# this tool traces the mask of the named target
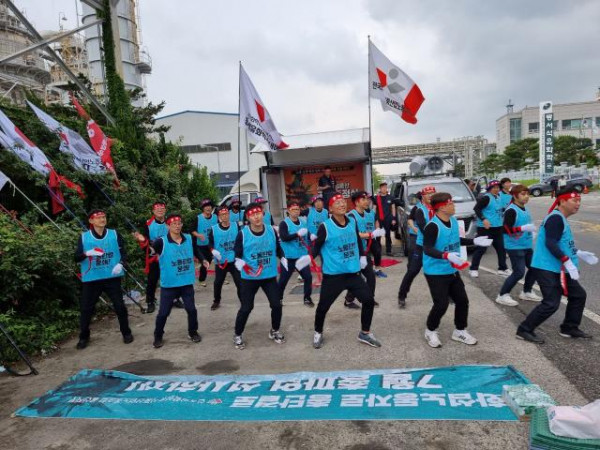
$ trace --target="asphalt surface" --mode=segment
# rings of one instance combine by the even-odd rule
[[[600,266],[589,266],[582,262],[580,283],[587,291],[586,309],[592,313],[583,318],[581,328],[595,337],[590,340],[578,340],[561,338],[558,334],[560,324],[564,318],[565,308],[564,303],[558,312],[539,328],[539,334],[545,338],[546,343],[538,347],[571,382],[575,384],[582,394],[591,401],[600,398],[600,385],[597,380],[600,369],[600,316],[596,316],[600,311]],[[581,208],[577,214],[569,218],[577,248],[593,252],[600,256],[600,193],[591,193],[583,196]],[[480,269],[480,278],[471,280],[465,273],[464,279],[469,283],[481,289],[489,301],[493,302],[501,288],[504,278],[496,274]],[[534,302],[517,300],[522,288],[520,283],[513,292],[512,298],[521,303],[515,307],[500,306],[512,322],[515,332],[517,326],[535,306]],[[552,199],[548,196],[531,199],[528,205],[538,226],[552,203]],[[496,272],[497,260],[494,250],[490,247],[484,256],[481,266]]]

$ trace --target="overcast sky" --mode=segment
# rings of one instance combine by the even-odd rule
[[[477,0],[352,0],[256,1],[140,0],[143,41],[153,59],[153,73],[147,77],[148,95],[152,102],[166,101],[165,114],[186,110],[238,112],[238,60],[242,62],[282,134],[294,134],[368,126],[367,77],[367,35],[396,64],[416,81],[426,99],[418,114],[419,124],[409,125],[391,112],[383,112],[377,101],[372,101],[373,147],[432,142],[438,137],[444,140],[470,135],[483,135],[495,141],[495,120],[504,113],[508,98],[512,99],[516,110],[546,100],[557,103],[593,100],[600,81],[600,2],[595,0],[505,0],[496,2]],[[66,12],[69,27],[75,27],[75,0],[14,0],[39,29],[57,29],[59,12]]]

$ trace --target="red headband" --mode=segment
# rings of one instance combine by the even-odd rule
[[[330,198],[329,201],[329,207],[331,207],[336,201],[341,199],[342,200],[344,199],[343,195],[339,194],[336,194]]]
[[[176,221],[182,222],[182,217],[180,216],[171,216],[173,217],[169,217],[166,221],[166,224],[169,225],[173,222]]]
[[[220,213],[224,211],[228,213],[229,211],[228,207],[225,206],[217,209],[217,214],[222,214]]]
[[[421,191],[421,194],[425,195],[428,194],[436,193],[436,190],[434,186],[428,185],[429,186],[425,186]]]
[[[581,195],[577,192],[570,192],[558,196],[548,211],[548,214],[552,212],[559,204],[560,199],[561,200],[568,200],[574,198],[581,198]]]
[[[453,202],[452,198],[448,199],[448,200],[431,205],[432,208],[437,211],[439,209],[447,205],[452,204],[453,204]]]
[[[100,217],[105,216],[107,215],[103,212],[101,211],[93,213],[89,217],[89,219],[94,219]]]
[[[167,204],[163,203],[157,202],[159,203],[154,203],[152,207],[153,209],[159,207],[165,207],[166,209],[166,205]]]
[[[289,203],[287,207],[288,207],[288,209],[293,207],[296,206],[300,207],[300,206],[299,202],[293,202]]]
[[[246,216],[248,217],[255,214],[259,212],[262,213],[263,213],[263,211],[261,207],[254,207],[246,211]]]

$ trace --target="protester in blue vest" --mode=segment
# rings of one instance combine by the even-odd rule
[[[212,213],[214,205],[211,199],[204,199],[200,204],[201,212],[197,216],[191,228],[191,233],[197,240],[197,245],[205,260],[211,263],[212,261],[212,255],[210,248],[208,234],[212,227],[218,223],[216,215]],[[199,274],[199,279],[201,286],[206,287],[207,269],[203,266],[201,266]]]
[[[535,273],[535,277],[540,287],[543,297],[541,303],[536,306],[519,326],[516,337],[531,342],[541,344],[545,341],[535,333],[536,329],[559,309],[562,294],[567,297],[567,305],[564,320],[560,326],[560,336],[567,338],[592,338],[579,328],[585,307],[587,293],[578,281],[580,277],[580,260],[592,265],[597,264],[598,259],[594,253],[577,249],[569,223],[568,218],[577,213],[581,205],[581,195],[572,186],[558,191],[556,199],[541,225],[531,265]]]
[[[352,194],[351,199],[356,207],[346,215],[350,218],[356,221],[357,226],[367,260],[367,265],[361,272],[371,290],[373,297],[375,296],[376,282],[376,276],[373,267],[373,261],[371,257],[374,243],[381,237],[385,235],[385,229],[381,228],[376,228],[376,223],[375,212],[368,209],[370,201],[368,192],[362,191],[358,191]],[[344,306],[351,309],[359,309],[360,307],[354,302],[355,296],[351,290],[348,290],[345,299]],[[379,303],[374,300],[374,306],[378,307]]]
[[[512,184],[511,179],[507,177],[500,179],[500,189],[499,193],[500,201],[504,211],[509,206],[513,199],[511,192]]]
[[[423,234],[423,270],[429,287],[433,302],[433,306],[428,316],[426,325],[425,338],[429,346],[437,348],[442,346],[438,331],[441,320],[448,308],[450,299],[455,303],[455,313],[454,317],[455,329],[451,337],[452,340],[469,345],[475,345],[478,341],[467,331],[468,311],[469,301],[459,271],[468,267],[469,263],[461,258],[460,251],[461,245],[467,245],[488,246],[492,244],[492,240],[482,236],[472,239],[460,238],[459,224],[455,217],[455,206],[449,193],[439,192],[432,195],[430,203],[435,215],[425,227]]]
[[[227,206],[223,205],[216,210],[219,222],[218,225],[214,225],[209,232],[209,238],[212,256],[214,257],[215,267],[214,292],[214,300],[210,310],[215,310],[220,307],[222,287],[224,283],[227,273],[230,273],[236,286],[238,299],[240,298],[240,273],[235,267],[235,259],[234,246],[239,230],[238,221],[230,222],[230,212]]]
[[[243,212],[241,208],[242,202],[238,197],[234,197],[231,202],[230,207],[230,223],[237,223],[238,227],[242,227],[244,220],[244,216]]]
[[[320,297],[315,316],[315,330],[313,340],[313,347],[317,349],[322,347],[324,342],[323,331],[326,314],[339,295],[346,289],[351,290],[358,300],[362,303],[361,316],[361,329],[358,335],[358,341],[374,347],[380,347],[381,344],[370,330],[374,308],[374,298],[373,293],[362,277],[360,271],[366,267],[368,263],[357,226],[356,221],[346,216],[347,206],[345,198],[340,193],[336,193],[330,198],[328,208],[332,216],[319,227],[313,249],[313,257],[321,256],[323,275]]]
[[[90,325],[95,309],[95,305],[103,292],[107,294],[111,301],[119,322],[119,326],[125,344],[132,343],[134,339],[129,327],[127,310],[124,303],[121,287],[121,278],[124,274],[123,264],[126,260],[125,246],[122,237],[116,230],[106,228],[107,220],[104,210],[94,209],[87,218],[91,228],[80,236],[75,253],[75,261],[80,264],[82,287],[82,295],[80,305],[80,334],[76,348],[81,350],[88,346],[90,338]]]
[[[317,195],[311,198],[311,206],[304,212],[300,215],[306,216],[307,220],[307,226],[311,241],[316,240],[317,236],[317,232],[320,225],[322,223],[329,218],[329,212],[324,207],[324,202],[323,197]]]
[[[308,231],[306,219],[300,217],[300,205],[298,201],[293,200],[288,203],[288,217],[279,224],[279,234],[281,242],[281,247],[288,264],[286,268],[282,263],[278,284],[280,295],[281,304],[283,304],[284,292],[288,282],[295,270],[298,271],[304,283],[304,305],[310,307],[315,307],[311,298],[312,290],[312,275],[310,269],[311,259],[308,253]]]
[[[423,187],[420,193],[421,200],[411,209],[410,216],[414,226],[409,228],[409,258],[407,266],[407,270],[400,285],[398,295],[398,305],[400,309],[405,308],[406,304],[406,300],[413,281],[421,270],[423,257],[423,232],[427,223],[434,217],[434,212],[431,208],[430,203],[430,198],[437,191],[433,185],[428,185]]]
[[[158,259],[151,247],[149,243],[167,234],[168,229],[165,223],[166,213],[166,205],[163,201],[158,201],[153,204],[152,209],[153,216],[144,224],[143,233],[134,232],[134,236],[138,241],[141,248],[146,251],[145,264],[145,273],[147,274],[146,301],[147,305],[146,312],[151,313],[155,312],[156,302],[156,290],[160,275]],[[174,304],[174,307],[183,308],[183,303],[179,298]]]
[[[274,221],[272,216],[267,206],[266,205],[268,202],[265,198],[261,197],[257,197],[254,202],[260,206],[263,212],[263,221],[265,225],[270,225],[274,227],[275,231],[278,231],[278,227],[274,225]]]
[[[497,274],[508,277],[511,273],[506,264],[506,254],[504,246],[503,229],[503,204],[500,198],[500,182],[497,180],[493,180],[488,183],[486,194],[478,200],[474,209],[477,219],[477,236],[484,236],[492,239],[494,248],[497,252],[498,266]],[[474,278],[480,277],[478,271],[481,260],[487,249],[487,247],[478,246],[473,253],[469,275]]]
[[[181,233],[183,225],[181,215],[173,214],[168,216],[165,223],[168,227],[168,233],[151,242],[151,246],[157,255],[160,267],[161,292],[159,310],[156,320],[153,347],[158,348],[163,346],[164,327],[169,316],[175,300],[181,297],[183,301],[188,320],[188,334],[191,340],[196,343],[201,342],[201,337],[198,332],[198,319],[195,305],[194,290],[195,273],[194,256],[198,259],[204,268],[210,266],[196,244],[196,238],[190,235]]]
[[[540,302],[541,298],[532,291],[535,280],[534,271],[530,269],[533,256],[533,235],[536,229],[529,211],[526,206],[529,200],[529,189],[525,186],[520,184],[512,187],[511,193],[513,199],[504,212],[504,245],[512,264],[512,273],[505,281],[496,299],[497,303],[508,306],[515,306],[519,303],[510,296],[511,290],[515,287],[519,280],[525,276],[523,292],[519,295],[519,299]]]
[[[240,350],[245,348],[245,343],[242,336],[249,316],[254,306],[255,296],[259,289],[263,290],[269,302],[271,310],[271,328],[267,337],[279,345],[285,342],[284,334],[280,331],[282,309],[277,281],[277,260],[279,256],[282,267],[287,268],[287,262],[282,251],[277,234],[272,226],[264,222],[263,208],[257,203],[250,203],[246,209],[246,217],[249,224],[238,232],[234,248],[236,260],[235,265],[241,274],[240,298],[241,306],[237,314],[235,325],[234,346]]]

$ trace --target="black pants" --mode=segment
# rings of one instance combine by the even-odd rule
[[[442,318],[445,314],[448,308],[450,298],[455,302],[455,314],[454,321],[456,329],[460,330],[464,330],[467,326],[469,303],[464,284],[458,272],[450,275],[425,275],[429,287],[433,302],[433,306],[427,318],[427,329],[434,332],[439,326]]]
[[[327,312],[340,294],[346,289],[352,292],[362,304],[361,315],[361,321],[362,331],[370,331],[374,307],[374,299],[372,291],[358,272],[349,274],[331,275],[324,274],[321,288],[319,301],[315,315],[315,331],[322,333]]]
[[[536,306],[519,326],[520,331],[532,332],[559,309],[562,292],[562,288],[560,282],[560,274],[546,270],[536,269],[532,269],[541,290],[543,298],[541,303]],[[578,328],[581,323],[586,301],[587,294],[578,281],[574,280],[567,274],[567,290],[568,288],[567,305],[564,320],[560,327],[562,332],[568,332]]]
[[[505,281],[500,291],[500,295],[503,295],[511,292],[511,291],[521,278],[525,277],[523,292],[531,292],[535,281],[535,272],[530,269],[533,253],[533,249],[525,249],[521,250],[506,250],[510,259],[512,268],[512,273]]]
[[[156,338],[162,338],[166,321],[169,316],[175,300],[181,298],[183,301],[188,320],[188,334],[198,332],[198,322],[197,311],[195,306],[194,289],[194,285],[186,285],[186,286],[167,288],[162,287],[161,290],[159,310],[158,314],[156,318],[156,322],[154,334]]]
[[[200,251],[202,254],[205,260],[207,260],[210,264],[212,261],[213,257],[211,252],[209,246],[199,246]],[[200,282],[204,282],[206,280],[207,276],[207,269],[202,265],[200,266],[199,275],[199,280]]]
[[[221,297],[222,287],[224,283],[227,273],[230,273],[233,280],[236,286],[238,299],[242,298],[241,297],[240,288],[240,278],[241,280],[240,272],[238,271],[233,263],[228,263],[226,267],[222,269],[217,265],[215,268],[214,291],[214,302],[221,302]]]
[[[477,236],[486,236],[494,240],[492,244],[496,251],[498,260],[498,270],[505,270],[508,268],[506,262],[506,254],[504,246],[503,229],[502,227],[493,227],[486,229],[483,227],[477,227]],[[472,258],[470,270],[478,270],[481,259],[486,252],[487,248],[488,247],[476,246]]]
[[[284,296],[284,292],[290,278],[293,274],[295,270],[295,266],[297,259],[287,259],[288,271],[281,265],[281,271],[279,279],[278,284],[280,299],[282,300]],[[312,293],[312,276],[309,265],[298,271],[303,280],[304,284],[304,299],[310,297]]]
[[[378,239],[373,239],[371,245],[371,247],[370,252],[373,257],[374,264],[377,268],[381,265],[382,255],[382,249],[381,244]]]
[[[100,297],[103,292],[107,294],[111,301],[119,322],[120,332],[125,336],[131,334],[128,321],[128,314],[123,299],[123,295],[121,289],[121,277],[116,277],[82,283],[82,294],[80,302],[80,339],[89,339],[90,333],[90,323],[95,311],[95,306]]]
[[[361,269],[361,273],[364,277],[374,299],[375,294],[376,284],[376,276],[373,267],[373,263],[370,257],[371,256],[367,256],[367,266],[363,269]],[[349,288],[345,298],[345,301],[349,303],[353,301],[356,297],[351,289]]]
[[[407,297],[411,287],[412,283],[421,270],[423,263],[423,247],[416,244],[416,235],[410,235],[409,254],[409,258],[407,266],[407,270],[402,280],[399,290],[398,297],[405,300]]]
[[[383,221],[380,221],[380,225],[385,231],[385,240],[386,254],[392,253],[392,241],[391,237],[392,225],[393,216],[389,215],[389,216],[385,217]]]
[[[154,261],[149,266],[149,272],[147,276],[146,297],[146,301],[148,304],[156,302],[156,291],[159,279],[160,279],[160,269],[158,261]]]
[[[241,306],[237,314],[235,325],[235,334],[239,336],[243,333],[249,316],[254,307],[254,302],[257,291],[260,287],[268,298],[271,310],[271,328],[274,330],[279,330],[282,316],[282,308],[279,296],[279,290],[276,277],[266,279],[254,280],[241,279]]]

